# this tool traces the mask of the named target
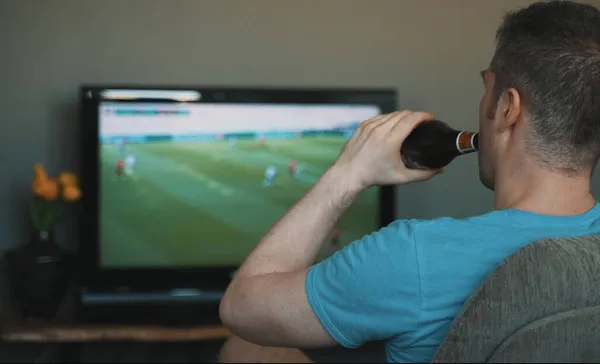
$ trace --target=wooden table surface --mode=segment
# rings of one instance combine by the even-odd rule
[[[16,325],[0,328],[0,340],[12,342],[76,342],[99,341],[126,341],[149,342],[179,342],[226,339],[231,335],[225,327],[220,325],[188,327],[158,326],[131,325]]]

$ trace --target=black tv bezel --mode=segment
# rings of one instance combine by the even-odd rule
[[[113,292],[125,289],[130,292],[158,291],[192,287],[206,291],[224,291],[229,283],[233,272],[239,267],[235,266],[197,268],[176,267],[172,268],[130,269],[115,269],[103,268],[100,264],[99,213],[99,166],[98,107],[104,90],[174,90],[197,91],[201,93],[202,97],[199,103],[263,103],[286,104],[368,104],[378,106],[384,114],[396,110],[396,91],[392,89],[322,89],[282,88],[259,87],[249,88],[217,87],[165,86],[114,85],[81,85],[80,90],[81,114],[81,163],[83,196],[82,201],[82,212],[79,223],[80,239],[78,250],[79,274],[79,287],[88,292]],[[379,189],[379,225],[383,228],[395,219],[395,188],[391,186],[384,186]],[[141,100],[128,100],[135,103]]]

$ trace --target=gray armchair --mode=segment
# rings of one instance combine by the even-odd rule
[[[433,358],[432,363],[456,362],[600,362],[600,235],[576,238],[542,239],[524,247],[506,259],[469,298],[449,329],[446,337]]]

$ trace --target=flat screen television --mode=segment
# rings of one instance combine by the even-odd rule
[[[342,90],[322,89],[229,88],[98,86],[81,87],[82,119],[82,181],[84,192],[81,222],[80,267],[80,286],[85,300],[218,300],[237,268],[252,248],[274,223],[305,194],[337,157],[343,146],[360,122],[379,114],[395,110],[396,94],[394,90],[382,89]],[[336,228],[341,244],[345,245],[391,222],[394,218],[394,195],[392,187],[374,187],[363,193],[341,218]],[[334,249],[327,243],[320,258],[328,256]]]

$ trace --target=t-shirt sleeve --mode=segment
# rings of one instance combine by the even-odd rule
[[[419,324],[421,301],[420,283],[416,247],[411,220],[399,220],[384,228],[352,243],[332,256],[312,267],[307,274],[306,289],[309,302],[323,326],[338,343],[347,348],[356,348],[369,341],[389,339],[393,337],[397,343],[409,343]]]

